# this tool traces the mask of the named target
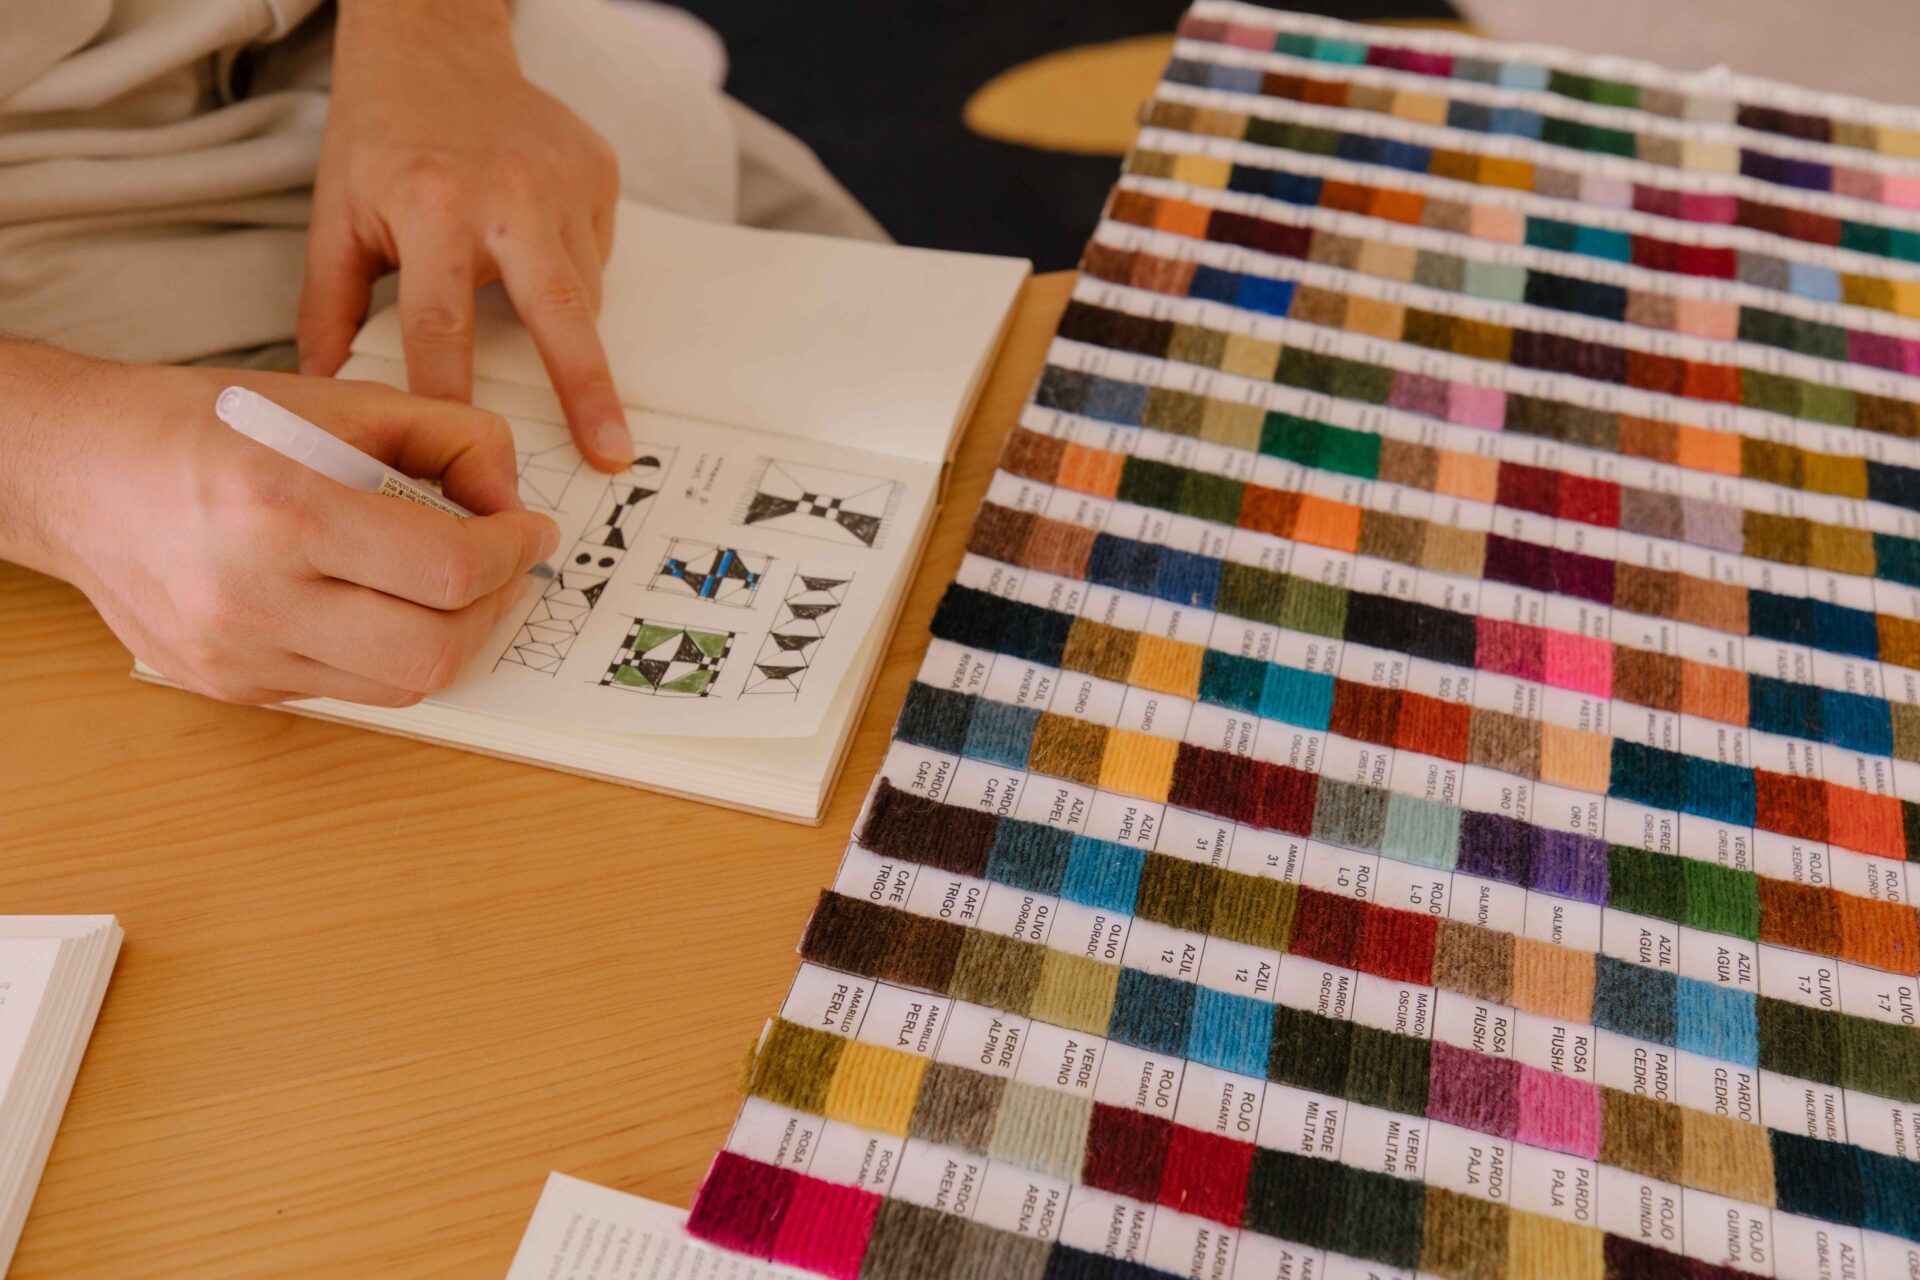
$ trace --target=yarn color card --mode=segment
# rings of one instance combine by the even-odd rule
[[[828,1276],[871,1280],[1411,1277],[1648,1280],[1920,1275],[1920,924],[1910,870],[1920,838],[1920,114],[1756,82],[1201,1],[1189,14],[1097,231],[1031,401],[1011,434],[842,868],[811,917],[793,990],[751,1055],[740,1119],[696,1200],[689,1229],[728,1248]]]

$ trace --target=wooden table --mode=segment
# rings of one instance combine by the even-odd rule
[[[1034,280],[960,451],[951,489],[824,826],[815,830],[264,710],[225,706],[129,680],[129,657],[74,589],[7,565],[0,576],[0,912],[118,914],[128,939],[17,1254],[13,1277],[502,1276],[549,1169],[684,1206],[735,1116],[739,1065],[797,966],[794,948],[817,891],[831,879],[1004,437],[1035,377],[1073,278],[1067,272]]]

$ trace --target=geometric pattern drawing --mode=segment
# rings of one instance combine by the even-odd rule
[[[738,521],[746,525],[756,525],[848,545],[875,547],[895,496],[896,482],[826,468],[769,459],[749,489],[750,496]]]
[[[839,614],[852,575],[824,576],[807,574],[803,568],[792,580],[771,628],[756,657],[741,694],[781,694],[798,697],[803,680],[813,665],[820,644]]]
[[[640,528],[670,466],[674,450],[641,444],[637,460],[630,468],[610,478],[581,537],[563,560],[494,668],[512,664],[551,676],[557,674]]]
[[[600,681],[602,685],[660,696],[708,697],[730,653],[736,632],[691,627],[676,623],[634,618],[622,644]]]
[[[751,608],[773,558],[763,554],[678,537],[670,539],[668,551],[650,583],[651,590],[691,597],[730,607]]]
[[[563,442],[545,448],[517,453],[520,495],[529,505],[555,512],[561,508],[567,488],[586,462],[570,442]]]
[[[567,561],[562,564],[528,614],[514,640],[495,665],[514,663],[551,676],[558,672],[605,588],[613,568],[619,563],[619,554],[579,543]]]
[[[635,462],[628,468],[612,477],[582,535],[583,541],[624,551],[633,545],[633,534],[643,522],[652,500],[660,491],[674,451],[647,445],[640,447]]]

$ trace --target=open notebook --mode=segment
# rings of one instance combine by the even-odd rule
[[[7,1270],[102,1002],[123,936],[112,916],[0,916],[0,1275]]]
[[[1027,262],[713,225],[623,203],[600,326],[639,448],[634,466],[611,477],[586,465],[573,447],[533,344],[495,289],[483,294],[477,337],[475,402],[506,415],[515,430],[523,498],[562,526],[554,578],[504,621],[455,687],[415,708],[391,711],[317,699],[289,709],[804,821],[819,820],[939,501],[948,462],[1029,269]],[[341,374],[406,386],[397,313],[387,309],[365,325]]]

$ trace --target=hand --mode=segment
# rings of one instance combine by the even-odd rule
[[[446,686],[530,585],[529,567],[552,554],[559,536],[553,522],[520,506],[509,430],[494,415],[365,383],[205,369],[110,365],[23,344],[0,343],[0,373],[14,398],[13,412],[0,411],[0,442],[12,455],[0,483],[0,555],[65,577],[81,588],[136,656],[190,689],[232,702],[270,702],[313,695],[402,707]],[[249,386],[410,475],[440,478],[450,497],[483,514],[461,521],[408,502],[349,489],[239,435],[212,416],[217,392],[234,381]]]
[[[511,43],[505,0],[344,0],[338,18],[330,111],[317,178],[298,334],[302,372],[331,376],[345,359],[377,277],[399,268],[399,306],[410,388],[419,395],[462,400],[471,398],[475,287],[500,280],[537,345],[581,452],[599,468],[616,471],[632,462],[635,451],[595,326],[618,189],[617,161],[606,142],[563,105],[523,80]]]

